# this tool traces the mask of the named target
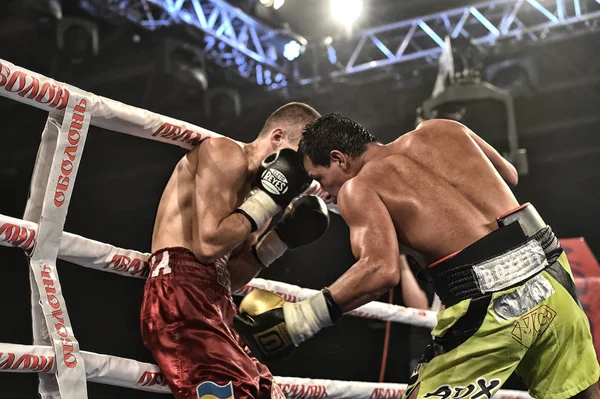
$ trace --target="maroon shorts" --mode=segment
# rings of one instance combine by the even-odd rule
[[[206,265],[199,263],[190,250],[178,247],[159,250],[150,257],[150,273],[145,285],[140,317],[143,342],[153,355],[173,393],[176,398],[192,398],[213,397],[224,399],[231,397],[239,398],[284,398],[283,394],[273,381],[273,377],[268,368],[251,356],[249,351],[233,328],[232,323],[236,308],[231,296],[227,269],[221,264]]]

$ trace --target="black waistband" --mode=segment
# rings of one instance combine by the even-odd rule
[[[506,226],[501,227],[482,238],[452,257],[434,266],[427,271],[432,280],[437,294],[444,305],[450,306],[468,298],[477,298],[483,296],[477,285],[476,279],[473,269],[474,265],[503,254],[524,244],[530,240],[536,240],[543,248],[549,264],[553,263],[562,251],[559,242],[548,225],[529,238],[524,232],[519,223],[512,223]]]

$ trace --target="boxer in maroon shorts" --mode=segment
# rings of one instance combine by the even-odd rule
[[[153,355],[175,397],[180,398],[274,398],[283,397],[267,367],[252,357],[232,326],[236,308],[230,294],[243,286],[288,249],[294,249],[318,239],[327,229],[329,221],[325,202],[316,196],[299,196],[311,181],[303,170],[296,149],[303,127],[320,115],[305,103],[290,103],[276,110],[268,119],[255,141],[241,145],[228,138],[212,138],[204,141],[180,160],[166,185],[160,201],[154,227],[149,275],[145,285],[140,317],[143,342]],[[265,233],[272,217],[285,208],[285,212],[277,225]]]
[[[209,381],[217,385],[233,391],[235,397],[262,398],[278,397],[279,390],[272,390],[272,376],[267,367],[260,363],[251,356],[229,323],[237,311],[229,290],[229,275],[225,266],[219,262],[209,265],[201,264],[190,250],[181,247],[158,250],[150,259],[150,275],[146,284],[141,311],[143,341],[157,361],[175,396],[185,398],[203,396],[196,391],[200,381]]]

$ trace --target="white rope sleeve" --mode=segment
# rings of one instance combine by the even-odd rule
[[[74,92],[79,92],[96,104],[91,120],[92,125],[118,132],[171,144],[190,149],[207,137],[224,137],[219,134],[189,123],[181,121],[145,110],[127,105],[120,102],[87,92],[65,83],[59,82],[37,73],[15,65],[0,58],[0,95],[11,99],[55,114],[63,112],[70,98]]]
[[[148,273],[148,259],[150,254],[115,247],[111,245],[66,232],[63,232],[59,247],[59,258],[84,267],[106,271],[126,276],[144,278]],[[28,252],[34,247],[37,239],[37,223],[25,221],[0,214],[0,245],[18,247]]]
[[[59,254],[60,259],[86,267],[132,277],[144,278],[148,273],[148,260],[149,254],[115,247],[111,245],[92,240],[73,234],[64,232],[60,243]],[[404,323],[419,326],[432,328],[436,322],[436,312],[387,304],[380,302],[372,302],[348,313],[354,316]],[[37,226],[38,225],[0,214],[0,245],[19,247],[27,251],[31,249],[35,243]],[[245,295],[254,289],[259,288],[270,291],[282,296],[286,301],[295,302],[312,296],[319,291],[275,281],[256,278],[234,294],[239,295]]]
[[[86,367],[86,374],[89,381],[139,390],[163,393],[171,393],[159,369],[156,365],[114,356],[102,355],[91,352],[81,351]],[[275,377],[276,382],[288,399],[347,398],[400,398],[407,386],[406,384],[381,383],[298,378],[291,377]],[[51,347],[21,345],[0,343],[0,372],[34,372],[51,373],[55,371],[55,364]],[[501,390],[492,397],[498,399],[532,399],[526,392],[510,390]]]

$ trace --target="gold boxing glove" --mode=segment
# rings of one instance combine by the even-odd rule
[[[328,289],[324,289],[307,299],[294,303],[287,302],[279,296],[268,291],[257,289],[248,294],[242,301],[240,305],[240,314],[234,317],[234,326],[253,353],[259,360],[267,363],[277,361],[289,355],[295,347],[314,335],[324,327],[333,325],[342,315],[341,308],[335,303]]]
[[[286,302],[283,298],[266,290],[256,289],[244,297],[239,307],[239,314],[234,316],[234,327],[257,359],[262,362],[271,363],[282,359],[290,354],[295,346],[287,330],[283,310],[283,306]]]

